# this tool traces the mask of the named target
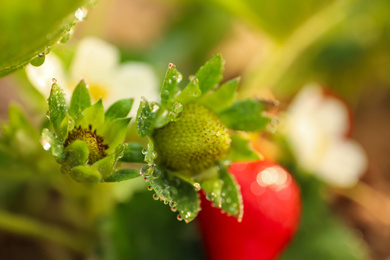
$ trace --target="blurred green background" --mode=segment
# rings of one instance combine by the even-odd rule
[[[390,142],[388,136],[390,122],[390,0],[369,1],[365,0],[326,1],[300,0],[287,1],[279,0],[184,1],[174,0],[101,0],[89,10],[87,20],[77,24],[72,38],[65,44],[58,44],[51,47],[66,62],[70,60],[78,40],[86,36],[97,36],[115,45],[120,49],[122,61],[145,61],[153,66],[159,77],[163,77],[168,63],[173,62],[184,75],[189,75],[216,53],[221,53],[226,61],[225,80],[238,76],[242,77],[239,93],[240,97],[255,96],[280,99],[280,110],[285,109],[294,94],[307,82],[316,82],[340,96],[351,109],[354,124],[352,135],[365,148],[369,162],[368,170],[361,180],[368,188],[353,196],[354,191],[335,191],[305,178],[300,178],[299,171],[291,161],[287,166],[296,177],[301,187],[303,207],[301,226],[295,239],[284,253],[281,259],[390,259],[390,221],[378,221],[378,215],[383,219],[390,219],[390,181],[389,160]],[[0,72],[0,76],[9,75],[0,79],[0,118],[4,124],[0,136],[0,259],[206,259],[196,222],[188,224],[177,221],[174,214],[168,208],[152,199],[143,182],[118,186],[102,185],[98,187],[75,183],[59,173],[59,167],[41,147],[39,142],[40,128],[47,123],[43,118],[46,111],[45,99],[27,82],[24,70],[16,70],[63,37],[76,22],[74,12],[80,7],[90,7],[91,1],[27,1],[0,1]],[[121,199],[114,196],[121,189],[135,191]]]

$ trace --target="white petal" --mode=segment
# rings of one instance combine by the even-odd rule
[[[52,83],[52,79],[56,77],[58,85],[64,88],[67,83],[65,79],[65,74],[61,60],[53,53],[51,53],[45,56],[45,62],[41,66],[37,67],[33,66],[30,64],[26,66],[26,70],[27,76],[29,80],[36,89],[42,93],[44,97],[49,96]]]
[[[102,85],[107,83],[118,65],[119,59],[119,50],[114,46],[98,38],[92,37],[88,37],[80,41],[77,47],[75,55],[70,69],[71,73],[71,81],[76,84],[82,78],[84,78],[88,84],[95,84]]]
[[[353,186],[364,173],[367,167],[367,159],[364,150],[357,142],[350,140],[347,141],[343,140],[334,140],[330,144],[316,173],[320,178],[333,185],[341,187],[348,187]]]
[[[303,116],[299,117],[298,116],[294,117],[290,117],[288,122],[287,137],[294,152],[296,158],[299,164],[304,168],[309,171],[314,171],[317,169],[326,148],[327,136],[323,132],[318,126],[312,118]]]
[[[129,115],[135,117],[140,101],[141,97],[145,97],[147,100],[156,102],[159,101],[159,82],[157,78],[156,74],[153,69],[149,64],[140,62],[128,62],[119,67],[115,79],[114,83],[114,87],[112,91],[112,96],[109,97],[109,99],[105,100],[105,105],[107,106],[111,104],[120,99],[127,98],[134,98],[133,107]]]
[[[294,116],[297,115],[305,115],[310,116],[314,114],[322,100],[322,92],[321,88],[317,85],[313,83],[306,86],[302,88],[302,89],[295,97],[290,104],[287,113]]]
[[[323,99],[323,101],[317,109],[315,117],[318,123],[325,133],[329,135],[338,136],[343,136],[347,133],[349,126],[350,122],[349,121],[348,112],[345,104],[335,98],[330,97]]]

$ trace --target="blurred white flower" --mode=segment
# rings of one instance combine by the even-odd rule
[[[350,127],[350,121],[347,108],[344,103],[333,97],[325,96],[319,86],[313,84],[305,87],[300,91],[291,103],[287,111],[287,122],[286,135],[299,165],[306,170],[315,174],[320,178],[332,185],[342,187],[349,187],[354,185],[365,171],[367,166],[367,159],[364,151],[358,143],[346,137]]]
[[[52,78],[56,78],[58,83],[64,90],[66,95],[69,99],[73,90],[82,77],[88,85],[92,98],[95,102],[101,97],[106,108],[107,108],[117,100],[125,98],[134,98],[134,103],[130,115],[135,116],[142,95],[151,101],[159,101],[159,83],[157,78],[153,69],[149,64],[141,62],[132,62],[120,63],[120,54],[118,49],[114,46],[100,39],[92,37],[88,37],[81,40],[77,46],[70,68],[69,73],[66,73],[63,65],[60,59],[53,53],[48,54],[44,64],[38,68],[28,64],[26,69],[27,75],[32,84],[45,96],[49,95],[52,82]]]

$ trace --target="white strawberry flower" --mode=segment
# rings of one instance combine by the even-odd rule
[[[303,88],[292,101],[287,111],[287,120],[286,135],[293,152],[299,165],[307,171],[311,172],[324,181],[334,186],[343,187],[350,187],[357,183],[359,179],[366,170],[367,166],[367,159],[363,148],[355,141],[346,137],[350,127],[350,121],[346,105],[341,101],[336,98],[324,95],[321,88],[317,85],[313,84]]]
[[[130,62],[120,63],[120,54],[118,49],[114,46],[98,38],[93,37],[89,37],[81,40],[76,47],[76,51],[70,66],[69,72],[67,73],[61,60],[53,53],[48,54],[44,64],[39,67],[28,65],[26,69],[27,75],[31,83],[45,96],[49,95],[52,83],[52,78],[56,78],[58,83],[64,90],[68,99],[79,81],[83,78],[88,85],[92,98],[95,102],[101,97],[105,107],[108,107],[116,101],[125,98],[134,98],[134,104],[129,116],[136,116],[138,105],[142,96],[146,97],[150,100],[155,101],[159,101],[159,81],[153,69],[149,64],[142,62]]]

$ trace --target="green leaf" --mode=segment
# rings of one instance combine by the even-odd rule
[[[163,84],[161,91],[161,103],[162,107],[169,108],[174,101],[174,97],[175,95],[178,91],[178,84],[181,80],[182,79],[182,75],[178,72],[174,64],[169,64],[169,66],[164,79]]]
[[[100,173],[103,179],[109,178],[112,175],[116,168],[117,163],[122,156],[123,156],[125,148],[125,145],[121,144],[116,147],[115,153],[108,156],[94,163],[92,166],[97,169]]]
[[[85,80],[81,80],[73,92],[70,104],[69,113],[73,118],[77,118],[77,115],[83,111],[85,109],[91,106],[91,101],[90,94],[86,86]]]
[[[75,11],[79,8],[85,9],[90,7],[94,1],[92,0],[59,0],[54,2],[50,0],[36,0],[32,1],[0,1],[0,22],[1,26],[0,47],[0,64],[0,78],[17,69],[20,69],[29,62],[33,60],[37,65],[45,59],[43,54],[47,54],[53,44],[55,44],[62,38],[67,36],[72,28],[78,21],[75,15]]]
[[[77,166],[71,169],[70,175],[75,181],[85,183],[96,183],[100,182],[101,178],[101,176],[98,170],[94,167],[81,165],[82,166]]]
[[[152,188],[155,192],[154,198],[162,200],[171,206],[171,210],[179,213],[178,220],[184,220],[187,224],[194,219],[197,215],[200,209],[200,201],[198,193],[194,189],[193,185],[182,180],[177,177],[169,175],[164,170],[157,169],[161,171],[160,176],[156,178],[152,176],[148,179]]]
[[[91,125],[93,129],[97,129],[97,132],[103,126],[104,120],[104,110],[102,101],[101,99],[93,105],[87,108],[81,113],[82,117],[79,121],[74,124],[79,125],[83,128],[88,128],[90,124]]]
[[[65,159],[62,165],[61,171],[64,173],[69,173],[71,170],[71,168],[81,165],[85,165],[87,163],[89,155],[90,154],[89,149],[86,143],[80,140],[76,140],[64,149]]]
[[[54,136],[47,128],[43,129],[40,141],[44,149],[46,150],[50,149],[50,150],[52,154],[60,164],[64,159],[64,150],[63,146],[60,141],[56,138]]]
[[[105,114],[105,119],[106,121],[113,120],[118,118],[122,118],[127,117],[132,107],[133,101],[133,99],[123,99],[116,102],[109,107]]]
[[[224,62],[221,55],[219,54],[218,54],[211,59],[202,66],[195,75],[197,79],[198,77],[200,90],[202,91],[202,94],[204,94],[208,91],[214,89],[222,79],[223,66]]]
[[[247,131],[257,131],[265,129],[265,128],[270,121],[270,118],[264,116],[263,113],[264,109],[264,105],[258,100],[254,99],[247,99],[245,100],[239,101],[223,111],[219,115],[220,119],[228,128],[236,130]]]
[[[222,190],[223,182],[220,180],[219,175],[219,168],[217,167],[213,167],[213,171],[217,174],[211,174],[214,176],[205,180],[201,181],[201,188],[204,190],[206,197],[209,201],[213,201],[215,206],[219,208],[223,207],[222,206]]]
[[[112,174],[112,175],[104,180],[106,182],[119,182],[128,180],[136,178],[140,176],[140,172],[136,170],[130,169],[121,169]]]
[[[152,109],[149,103],[146,99],[142,99],[140,103],[140,105],[137,112],[137,131],[141,138],[151,134],[153,132],[155,125],[156,114]]]
[[[103,138],[104,136],[104,140],[109,146],[109,147],[106,152],[109,154],[114,151],[119,144],[123,143],[124,140],[126,136],[127,130],[127,128],[131,119],[132,118],[118,118],[106,124],[102,132]]]
[[[224,84],[219,88],[216,90],[212,92],[210,92],[201,97],[201,99],[197,101],[199,103],[207,107],[216,113],[220,113],[222,111],[226,109],[233,104],[236,98],[236,92],[238,85],[239,81],[239,77],[229,81]]]
[[[199,87],[199,81],[196,77],[192,77],[194,78],[190,79],[190,83],[186,86],[186,88],[182,90],[176,98],[176,102],[177,101],[184,105],[185,104],[197,99],[202,93]]]
[[[126,146],[123,157],[122,156],[121,161],[125,162],[134,163],[145,163],[145,155],[142,153],[144,149],[145,149],[143,145],[136,143],[125,143]]]
[[[64,134],[63,124],[61,127],[61,125],[66,117],[67,113],[67,108],[65,98],[65,96],[62,89],[55,83],[53,83],[52,86],[50,95],[48,99],[49,110],[49,114],[50,120],[53,126],[56,133],[59,137],[63,137],[66,133]],[[60,140],[61,142],[64,140]]]
[[[243,213],[243,203],[241,194],[239,186],[233,176],[229,174],[225,166],[221,164],[220,169],[220,178],[223,182],[222,191],[222,210],[236,217],[240,223],[242,219]]]
[[[240,133],[234,133],[230,135],[232,141],[231,144],[228,157],[230,161],[234,162],[239,161],[252,161],[256,160],[261,159],[260,155],[256,152],[254,151],[250,145],[250,140],[243,137]]]

